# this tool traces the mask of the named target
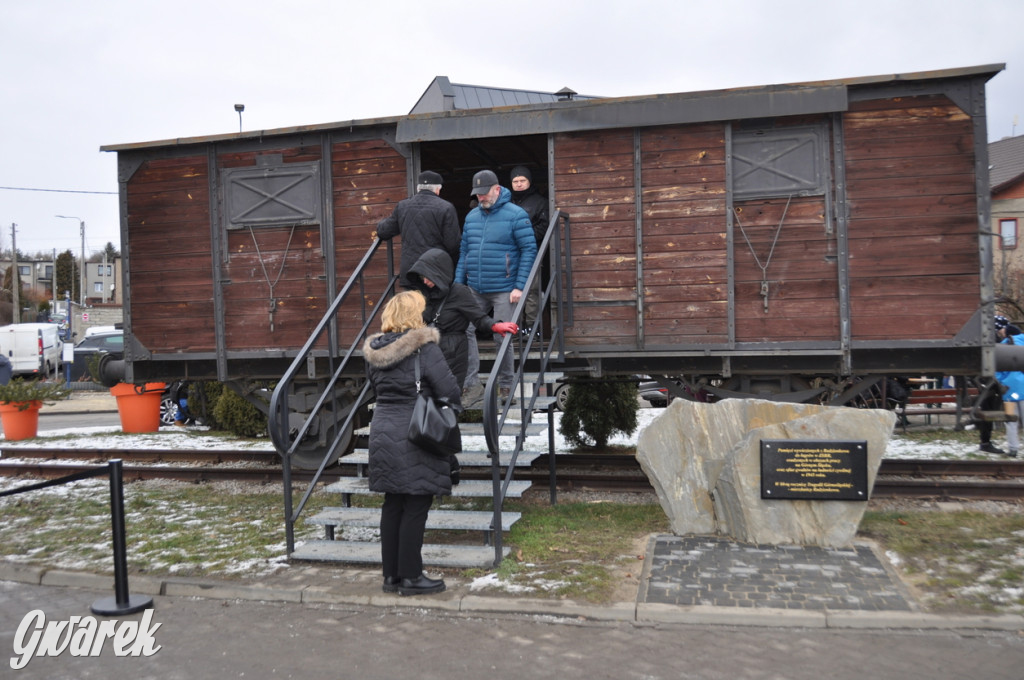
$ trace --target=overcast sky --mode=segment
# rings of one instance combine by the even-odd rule
[[[989,141],[1024,132],[1024,3],[1020,0],[719,0],[713,3],[688,1],[522,0],[507,4],[424,0],[274,0],[99,0],[0,0],[0,248],[10,248],[12,222],[22,253],[80,251],[80,233],[77,218],[84,221],[87,256],[111,241],[120,248],[115,154],[100,152],[99,146],[236,132],[240,123],[233,105],[243,103],[242,125],[246,131],[406,114],[436,75],[448,76],[452,82],[555,92],[565,86],[588,95],[625,96],[754,86],[1006,63],[987,87]]]

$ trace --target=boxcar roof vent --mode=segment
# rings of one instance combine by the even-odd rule
[[[577,93],[568,87],[564,87],[556,93],[559,101],[569,101],[573,100]]]

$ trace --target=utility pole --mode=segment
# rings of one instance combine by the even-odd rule
[[[12,322],[16,324],[21,322],[20,307],[20,282],[17,257],[16,239],[15,237],[17,224],[12,223],[11,227],[12,239],[12,275],[11,280],[13,308],[12,313]]]

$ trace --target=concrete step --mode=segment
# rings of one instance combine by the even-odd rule
[[[458,460],[462,467],[491,467],[491,459],[485,451],[464,451],[457,454]],[[341,464],[368,465],[369,459],[368,449],[360,448],[347,455],[340,458],[338,462]],[[521,451],[516,460],[516,467],[530,467],[538,457],[546,454],[540,452],[526,451]],[[501,467],[506,468],[510,459],[510,453],[501,452],[499,458]]]
[[[431,510],[428,515],[426,529],[447,530],[491,531],[493,513],[488,511]],[[381,508],[328,507],[305,520],[309,523],[326,526],[379,527],[380,523]],[[521,518],[521,512],[502,512],[501,519],[503,532],[508,532],[513,524]]]
[[[291,559],[300,560],[366,564],[381,564],[380,543],[364,542],[315,540],[306,542],[289,555]],[[424,544],[421,552],[425,566],[448,568],[489,568],[494,565],[495,551],[493,547],[487,546],[440,545]],[[503,546],[501,555],[506,558],[510,552],[509,547]]]
[[[380,495],[369,490],[369,479],[364,477],[346,477],[324,487],[323,491],[334,493],[368,495]],[[493,487],[491,481],[483,480],[464,480],[458,485],[453,487],[452,497],[482,497],[491,498]],[[531,485],[531,481],[515,480],[509,483],[506,497],[520,497]]]

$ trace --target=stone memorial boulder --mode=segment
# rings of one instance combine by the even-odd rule
[[[786,403],[752,399],[728,399],[712,404],[676,400],[639,435],[636,456],[656,491],[676,535],[709,534],[728,536],[740,542],[775,545],[789,544],[843,547],[852,543],[867,503],[847,500],[786,500],[761,498],[761,440],[867,441],[867,489],[871,489],[897,417],[891,411]]]

